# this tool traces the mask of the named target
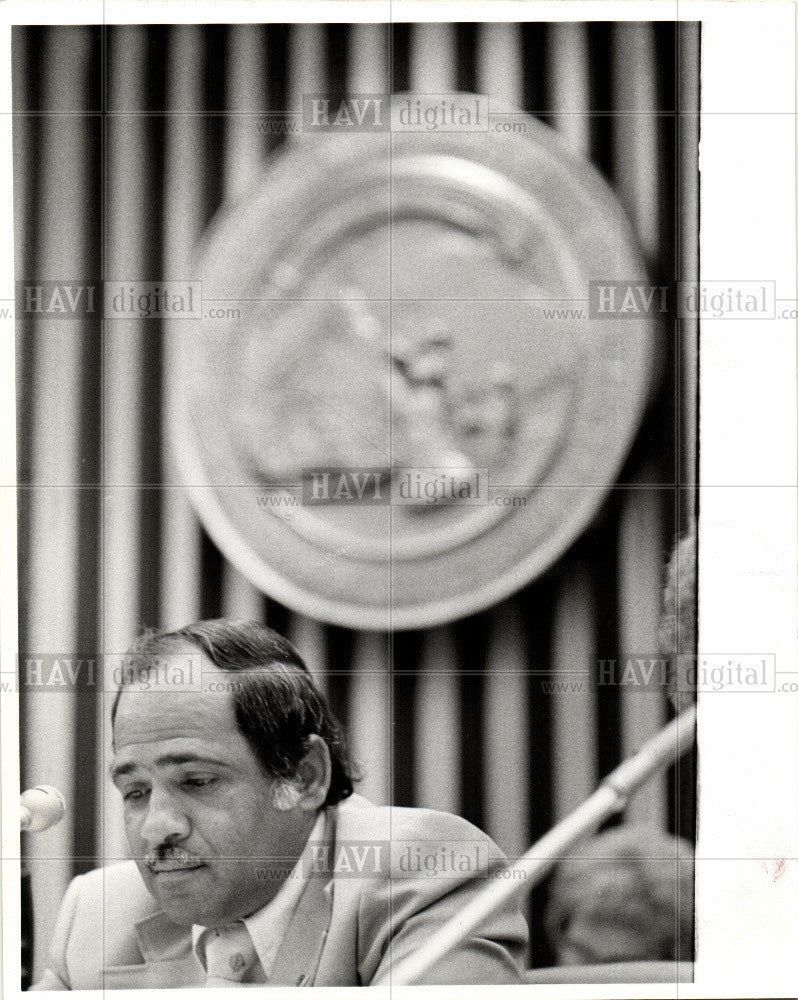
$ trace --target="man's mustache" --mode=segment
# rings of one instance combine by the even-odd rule
[[[159,847],[147,853],[143,859],[145,865],[153,872],[160,872],[186,870],[200,867],[205,864],[202,858],[176,845],[160,845]]]

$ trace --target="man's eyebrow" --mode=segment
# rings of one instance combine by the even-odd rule
[[[112,781],[116,781],[116,779],[130,773],[135,769],[135,765],[132,763],[126,763],[124,764],[113,764],[109,770],[109,775]]]
[[[179,765],[193,763],[203,763],[223,767],[227,767],[224,761],[220,760],[218,757],[188,752],[176,753],[166,754],[156,758],[155,763],[158,766]]]
[[[201,754],[184,752],[167,754],[159,756],[154,762],[156,766],[172,766],[198,763],[212,765],[218,767],[227,768],[227,764],[216,757],[206,756]],[[110,772],[110,776],[112,780],[128,775],[137,769],[137,765],[133,761],[112,765]]]

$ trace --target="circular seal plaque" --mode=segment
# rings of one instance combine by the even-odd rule
[[[181,365],[173,374],[180,390],[174,430],[186,483],[207,530],[227,557],[262,590],[290,607],[323,620],[361,629],[414,628],[442,623],[488,607],[542,573],[587,526],[616,477],[634,436],[647,398],[655,341],[654,323],[643,311],[591,310],[590,282],[643,284],[644,270],[626,221],[613,195],[592,168],[567,154],[550,128],[516,113],[525,131],[308,133],[280,154],[248,195],[220,212],[206,235],[198,262],[205,318],[179,324]]]

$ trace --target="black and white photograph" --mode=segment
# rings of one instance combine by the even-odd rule
[[[2,672],[4,988],[13,992],[268,987],[478,987],[532,997],[571,985],[574,996],[790,996],[786,971],[757,947],[761,911],[781,922],[796,889],[794,762],[776,767],[769,739],[796,749],[795,574],[795,511],[795,99],[776,84],[795,72],[795,37],[774,48],[769,81],[757,71],[768,45],[753,43],[749,65],[722,58],[723,36],[745,38],[757,4],[329,3],[272,3],[102,5],[18,4],[6,21],[9,268],[3,296],[10,446],[2,514],[4,611]],[[738,106],[720,74],[749,74],[781,96],[771,105]],[[739,154],[772,149],[773,179],[718,154],[739,124]],[[776,209],[782,225],[760,257],[733,254]],[[738,169],[740,211],[733,224],[715,196]],[[796,8],[777,3],[757,21],[773,40]],[[763,993],[732,973],[753,923],[748,971]],[[771,185],[756,211],[741,184]],[[735,801],[748,784],[759,787],[765,807]],[[725,929],[722,883],[741,927]],[[744,360],[755,338],[760,369]],[[747,368],[748,406],[736,395]],[[761,125],[761,147],[744,136]]]

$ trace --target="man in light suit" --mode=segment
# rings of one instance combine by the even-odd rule
[[[113,709],[113,780],[123,796],[126,831],[133,860],[91,872],[71,882],[58,919],[48,969],[35,989],[99,989],[253,985],[344,986],[390,984],[391,968],[473,898],[503,856],[488,836],[458,817],[429,810],[378,808],[352,792],[353,771],[343,734],[295,649],[276,633],[255,623],[218,620],[195,623],[175,632],[143,635],[130,650]],[[489,918],[429,973],[427,983],[519,984],[528,931],[518,908],[511,906]]]

